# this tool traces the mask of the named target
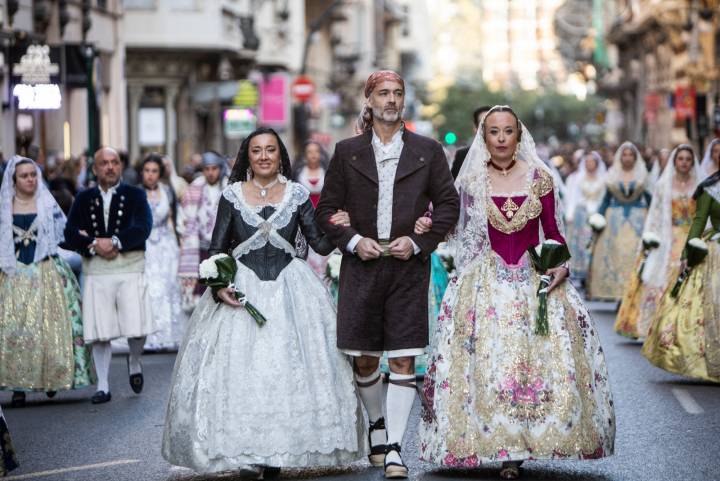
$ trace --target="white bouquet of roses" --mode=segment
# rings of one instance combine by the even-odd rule
[[[587,223],[591,228],[593,233],[592,237],[588,243],[587,248],[590,250],[600,233],[606,228],[607,222],[603,215],[598,213],[593,213],[588,219]]]
[[[267,321],[257,308],[248,302],[244,294],[235,288],[234,281],[237,271],[237,264],[235,259],[225,254],[218,254],[212,256],[201,263],[199,267],[199,282],[211,288],[214,298],[219,290],[225,288],[229,288],[234,294],[242,306],[256,322],[258,326],[263,326]]]
[[[651,232],[646,232],[642,234],[643,255],[638,271],[638,276],[641,277],[646,263],[647,258],[651,250],[655,249],[659,247],[661,242],[658,236]]]
[[[446,242],[441,242],[438,246],[435,252],[438,256],[442,262],[445,268],[446,272],[450,275],[455,271],[454,258],[451,250]]]
[[[342,255],[338,251],[334,251],[334,252],[330,254],[326,267],[325,277],[331,282],[335,283],[339,282],[340,268],[341,270]]]
[[[686,249],[686,265],[678,277],[676,282],[671,292],[671,297],[676,298],[682,285],[689,275],[692,269],[698,265],[704,260],[708,253],[708,246],[706,242],[699,238],[693,238],[688,241]]]

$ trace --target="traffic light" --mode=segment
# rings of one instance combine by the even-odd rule
[[[454,132],[450,131],[452,132],[447,132],[444,137],[444,140],[447,145],[454,145],[457,141],[457,136]]]

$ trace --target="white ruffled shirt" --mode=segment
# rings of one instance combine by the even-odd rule
[[[396,173],[404,143],[402,137],[404,130],[400,129],[393,136],[389,144],[384,144],[373,129],[372,143],[378,174],[379,189],[377,207],[377,225],[378,239],[390,239],[392,224],[394,187]],[[347,250],[353,254],[362,236],[356,234],[347,245]],[[416,255],[420,252],[420,248],[411,240]]]

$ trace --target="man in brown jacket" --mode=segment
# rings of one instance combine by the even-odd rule
[[[386,478],[407,478],[407,468],[400,457],[400,447],[415,396],[414,357],[423,353],[428,343],[428,294],[430,271],[428,258],[456,222],[459,211],[459,201],[442,147],[436,141],[413,133],[404,128],[402,117],[405,90],[402,78],[392,71],[379,71],[370,76],[365,87],[365,106],[358,122],[358,136],[338,142],[328,170],[316,214],[317,221],[330,238],[344,253],[340,277],[337,336],[339,348],[353,357],[358,389],[370,421],[370,462],[376,466],[384,466]],[[387,430],[382,410],[382,385],[380,381],[379,358],[387,351],[391,373],[386,402]],[[414,233],[415,220],[424,215],[432,203],[432,230],[420,236]],[[351,227],[333,225],[329,219],[340,208],[350,213]]]

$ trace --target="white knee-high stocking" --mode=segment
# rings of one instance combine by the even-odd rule
[[[140,362],[143,351],[143,347],[147,338],[143,336],[143,337],[132,338],[128,338],[129,354],[130,352],[129,361],[129,374],[137,374],[142,372],[142,367]]]
[[[367,377],[360,376],[356,372],[355,377],[358,384],[358,390],[360,397],[368,415],[368,418],[371,423],[376,421],[383,416],[382,405],[382,380],[380,379],[381,373],[379,368]],[[375,446],[386,442],[386,431],[378,429],[371,433],[371,445]]]
[[[408,420],[416,395],[416,391],[411,387],[393,384],[393,381],[415,384],[415,374],[408,375],[390,372],[390,383],[388,387],[386,404],[387,412],[388,444],[402,444],[402,440],[406,429]],[[392,451],[386,456],[387,462],[401,462],[401,458],[396,452]]]
[[[111,343],[108,341],[100,341],[92,343],[92,355],[98,380],[97,389],[99,391],[109,392],[109,370],[112,357],[112,352]]]

